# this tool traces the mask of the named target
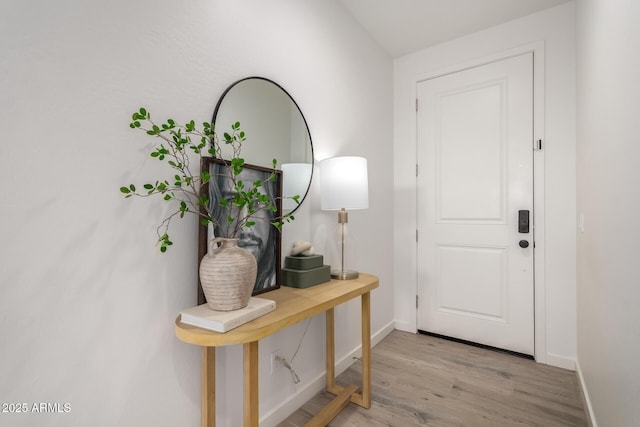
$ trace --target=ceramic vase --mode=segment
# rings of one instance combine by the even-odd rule
[[[256,279],[257,271],[257,263],[255,257],[247,250],[237,246],[239,239],[215,238],[209,241],[207,254],[201,260],[199,271],[202,288],[209,308],[219,311],[230,311],[240,309],[248,305]]]

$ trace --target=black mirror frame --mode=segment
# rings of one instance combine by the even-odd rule
[[[308,123],[298,104],[289,93],[288,91],[284,89],[281,85],[270,79],[264,77],[254,76],[250,76],[236,81],[226,88],[218,100],[215,107],[212,118],[212,123],[215,123],[219,110],[224,99],[230,90],[240,83],[249,80],[261,80],[274,85],[282,91],[291,101],[295,106],[300,114],[307,130],[307,133],[309,137],[309,142],[311,149],[311,175],[304,195],[300,199],[298,205],[285,215],[289,216],[293,214],[305,200],[310,189],[315,167],[314,162],[314,155],[312,138]],[[269,167],[272,165],[259,165],[257,166]]]

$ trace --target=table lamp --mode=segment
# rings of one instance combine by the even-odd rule
[[[332,269],[331,278],[342,280],[354,279],[359,276],[358,271],[345,269],[345,228],[348,221],[348,210],[368,209],[368,183],[367,160],[362,157],[346,156],[325,159],[320,162],[321,206],[321,210],[338,210],[339,237],[340,255],[340,269]]]

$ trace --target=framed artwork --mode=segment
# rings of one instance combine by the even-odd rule
[[[249,185],[257,180],[262,180],[260,191],[274,201],[277,208],[276,212],[267,210],[261,212],[253,219],[255,224],[240,231],[238,235],[239,241],[237,245],[250,251],[257,260],[257,276],[252,295],[258,294],[279,288],[281,283],[281,231],[270,223],[281,216],[282,184],[282,170],[275,171],[276,179],[271,181],[266,180],[274,171],[272,169],[254,165],[245,164],[242,172],[238,175],[238,179]],[[202,187],[201,193],[208,196],[212,214],[220,225],[216,226],[211,225],[207,226],[199,224],[198,253],[198,262],[206,254],[209,239],[226,234],[226,230],[220,228],[234,226],[227,221],[227,210],[219,205],[219,201],[223,198],[229,199],[233,194],[233,185],[228,177],[227,164],[221,159],[210,157],[201,157],[201,171],[208,171],[211,177],[211,181]],[[206,302],[200,282],[198,282],[198,305]]]

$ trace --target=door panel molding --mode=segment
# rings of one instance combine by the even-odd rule
[[[438,297],[438,304],[437,309],[443,312],[497,322],[506,323],[507,319],[506,305],[507,293],[506,281],[508,280],[507,263],[507,248],[503,247],[459,245],[436,244],[436,262],[439,266],[439,275],[435,278]],[[498,276],[501,280],[495,281],[478,280],[478,277],[471,276],[471,269],[461,269],[460,265],[467,265],[473,261],[482,262],[482,269],[487,271],[486,277],[493,277]],[[460,291],[464,285],[472,281],[478,285],[466,293],[465,298],[462,302],[449,296],[450,292]],[[478,311],[478,301],[484,310]],[[479,271],[475,267],[473,271]],[[476,306],[474,311],[472,304]]]
[[[436,154],[436,183],[437,223],[452,223],[463,222],[479,224],[505,224],[507,219],[506,212],[506,195],[507,189],[502,183],[506,174],[506,130],[502,124],[506,122],[506,113],[507,79],[503,78],[498,80],[493,79],[469,86],[462,90],[448,91],[436,95]],[[470,171],[479,169],[481,165],[492,165],[492,180],[496,188],[488,192],[484,190],[489,183],[470,179],[460,184],[460,176]],[[473,118],[475,122],[466,127],[451,126],[443,127],[444,118],[453,114]],[[500,120],[496,123],[490,122],[494,116],[490,110],[471,113],[467,111],[480,101],[493,104],[493,109],[497,110]],[[492,137],[497,142],[491,147],[474,145],[469,141]],[[459,191],[464,186],[465,193],[472,192],[475,198],[468,200],[460,196]],[[469,133],[469,129],[480,130],[482,135]],[[486,200],[491,200],[491,206],[486,206]],[[460,156],[461,151],[465,153],[465,157]],[[473,175],[481,175],[479,170]]]

